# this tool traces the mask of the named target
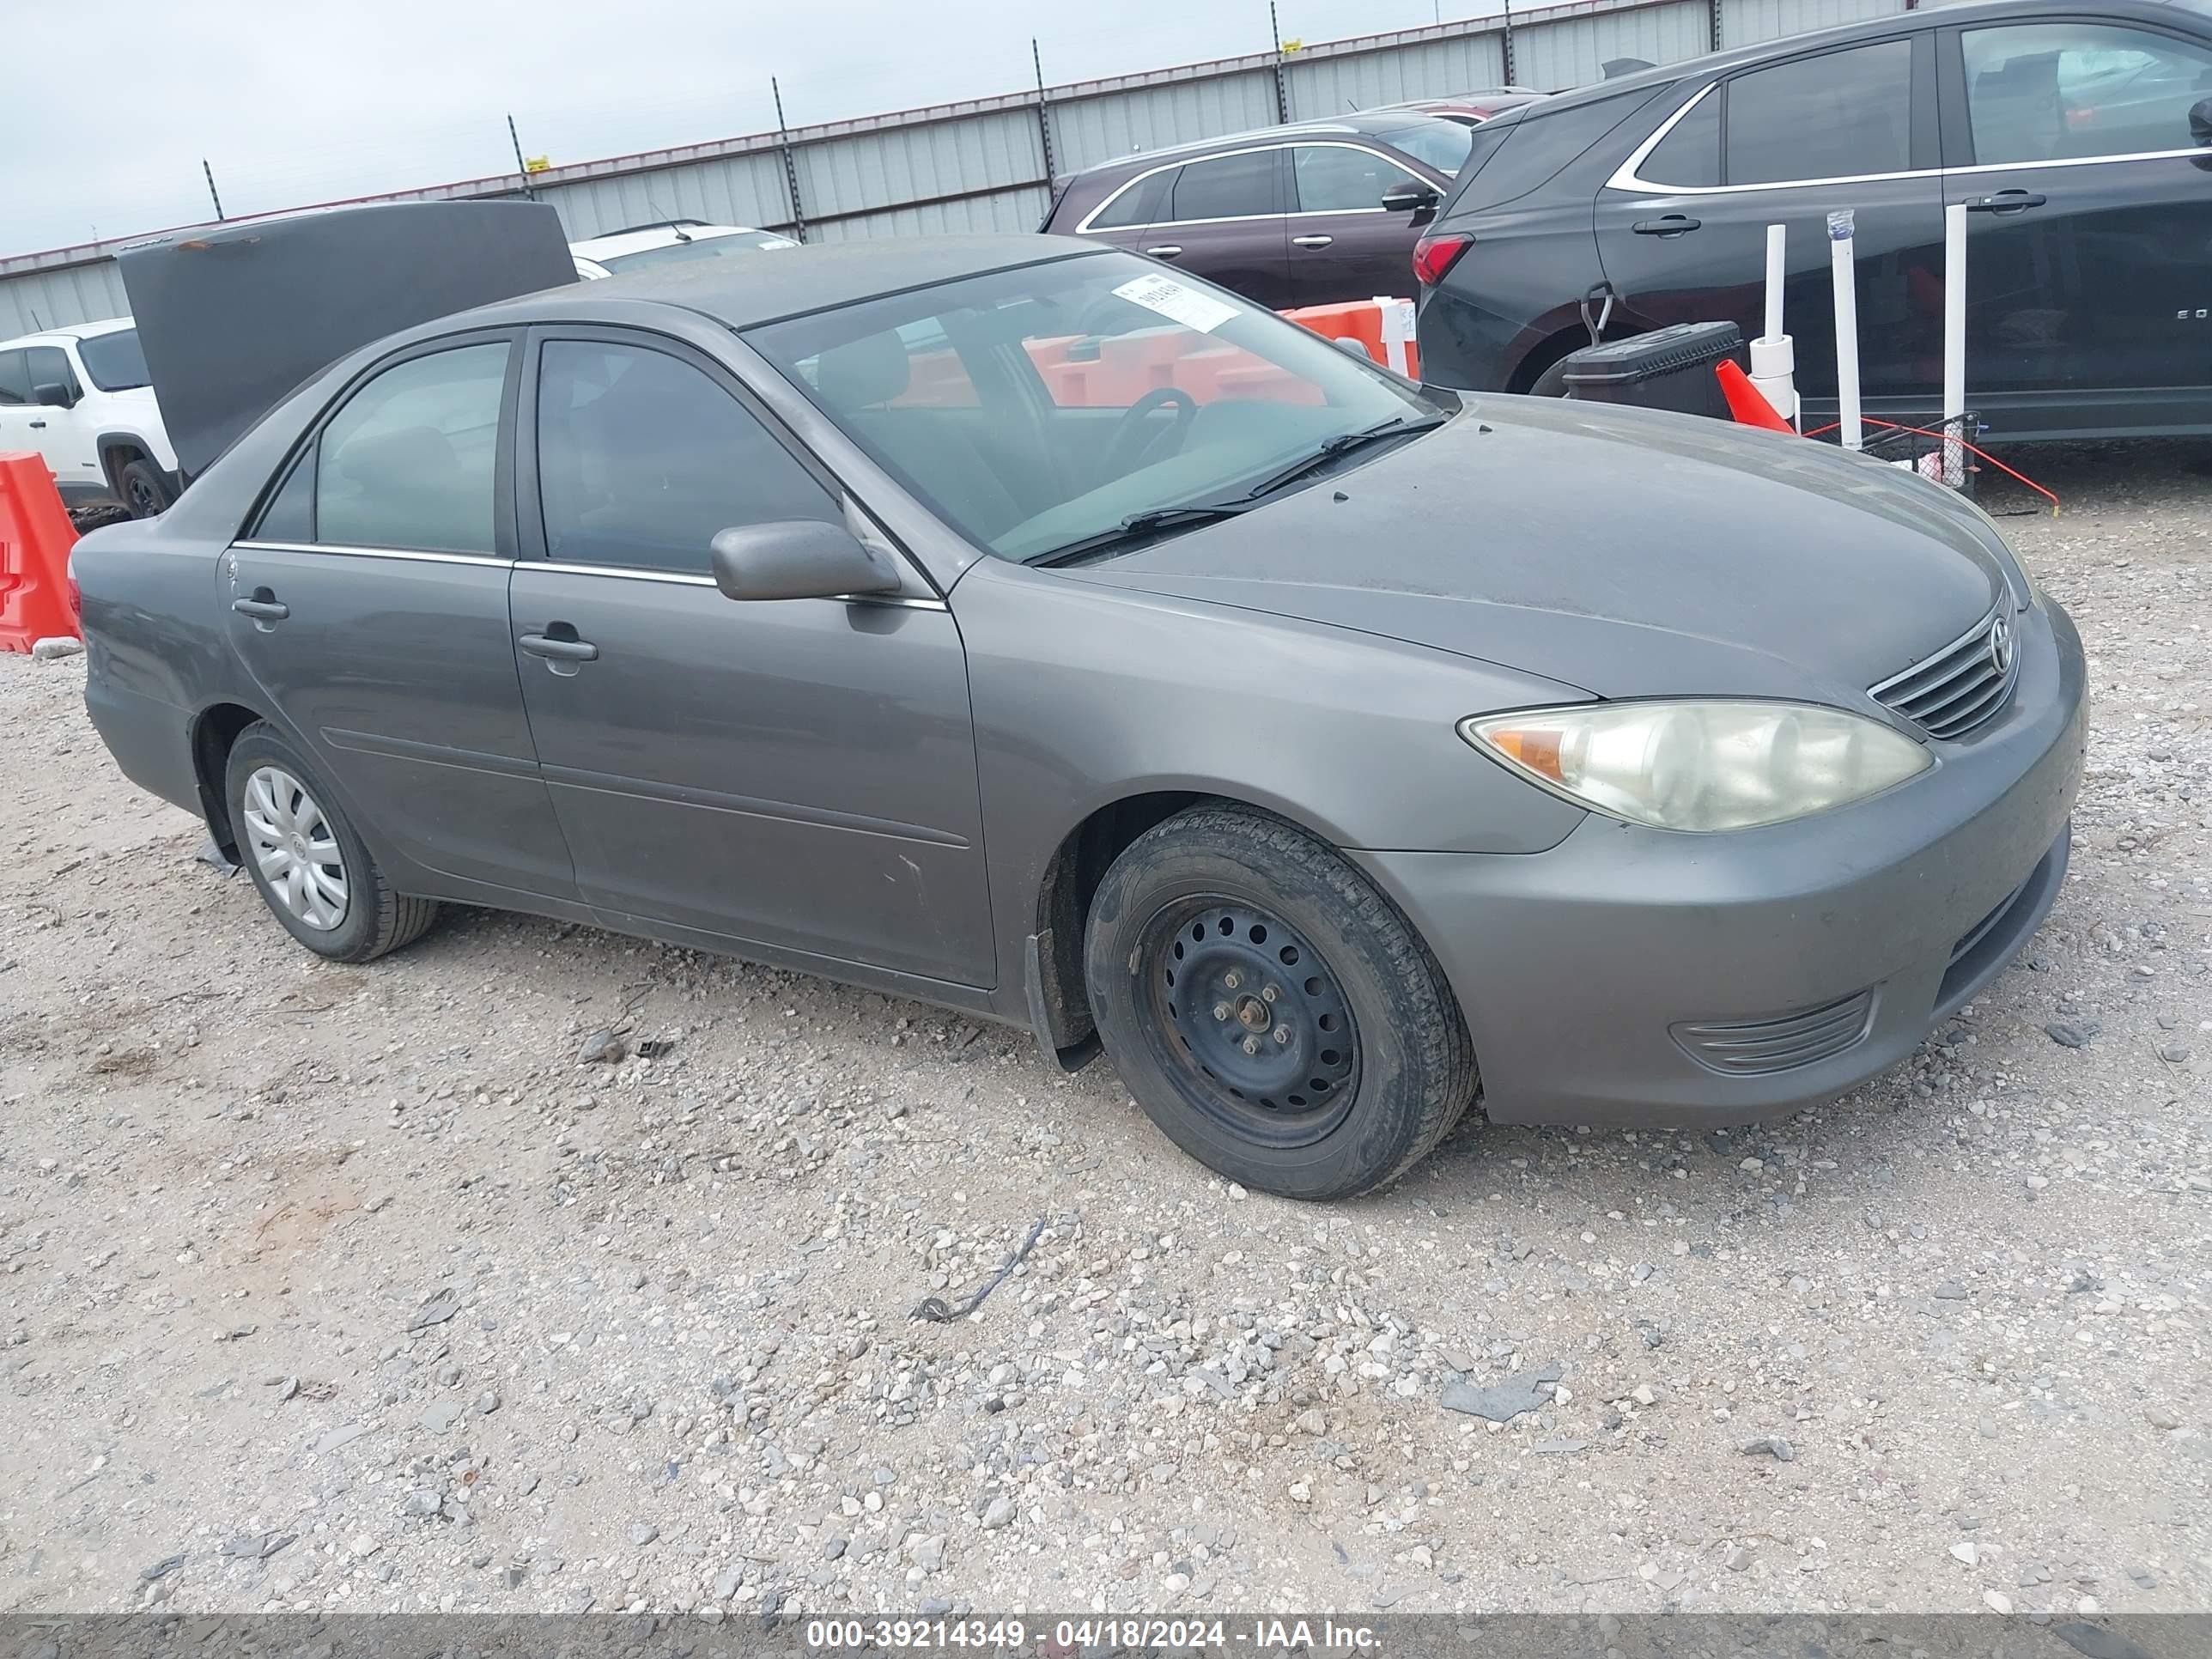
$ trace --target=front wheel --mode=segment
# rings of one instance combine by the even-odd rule
[[[325,783],[276,728],[264,722],[248,727],[232,747],[226,769],[226,795],[240,859],[272,914],[296,941],[319,956],[347,963],[364,963],[410,942],[427,928],[437,912],[435,902],[396,894]]]
[[[128,462],[120,471],[119,489],[124,504],[133,519],[143,520],[156,517],[173,503],[166,481],[151,462],[142,459]]]
[[[1109,868],[1092,902],[1086,941],[1086,981],[1091,1008],[1109,1057],[1141,1108],[1186,1152],[1243,1186],[1310,1200],[1350,1197],[1396,1180],[1436,1146],[1475,1098],[1479,1078],[1466,1024],[1433,957],[1389,900],[1342,857],[1288,823],[1231,807],[1200,806],[1175,816],[1137,839]]]

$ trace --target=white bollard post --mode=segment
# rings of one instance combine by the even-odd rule
[[[1767,226],[1764,333],[1750,343],[1751,381],[1783,419],[1796,424],[1798,416],[1797,397],[1794,386],[1794,343],[1783,330],[1787,228],[1783,224]]]
[[[1412,301],[1376,295],[1372,301],[1379,307],[1382,342],[1385,355],[1385,366],[1401,374],[1409,374],[1407,345],[1414,340],[1414,307]]]
[[[1839,413],[1839,437],[1843,447],[1856,451],[1863,448],[1855,281],[1854,210],[1841,209],[1826,216],[1831,247]]]
[[[1967,208],[1961,203],[1946,207],[1942,413],[1943,416],[1942,483],[1954,489],[1964,487],[1963,418],[1966,411],[1966,308],[1967,254]]]

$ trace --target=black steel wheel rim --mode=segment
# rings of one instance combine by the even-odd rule
[[[1283,1150],[1310,1145],[1340,1127],[1353,1103],[1359,1068],[1358,1037],[1349,1001],[1323,955],[1297,929],[1265,908],[1217,895],[1179,899],[1163,908],[1146,925],[1133,959],[1136,989],[1154,1053],[1188,1101],[1222,1129],[1264,1147]]]
[[[153,516],[158,510],[159,503],[151,487],[143,479],[132,476],[125,478],[125,489],[131,505],[138,509],[145,516]]]

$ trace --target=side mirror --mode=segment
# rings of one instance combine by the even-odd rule
[[[40,406],[66,410],[74,406],[74,399],[66,386],[56,383],[40,383],[33,387],[33,402]]]
[[[892,560],[864,544],[843,526],[817,520],[789,520],[728,528],[714,535],[710,544],[710,567],[718,588],[728,598],[739,600],[769,600],[896,592],[902,584]]]
[[[1419,213],[1425,210],[1433,210],[1440,203],[1441,194],[1437,188],[1424,182],[1408,180],[1391,185],[1381,197],[1381,204],[1387,211]]]

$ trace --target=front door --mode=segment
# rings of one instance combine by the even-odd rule
[[[1164,260],[1232,289],[1273,310],[1293,305],[1287,258],[1283,146],[1271,145],[1239,149],[1159,169],[1132,181],[1085,222],[1085,233]]]
[[[1294,146],[1292,171],[1295,210],[1290,221],[1288,243],[1294,303],[1304,306],[1402,295],[1412,289],[1411,251],[1418,233],[1407,213],[1393,213],[1382,207],[1382,195],[1394,185],[1412,183],[1448,191],[1450,181],[1425,177],[1372,149],[1345,141],[1316,141]]]
[[[221,598],[237,655],[338,789],[374,847],[479,889],[487,902],[520,894],[574,898],[571,866],[532,749],[507,625],[513,515],[498,512],[501,422],[514,344],[504,337],[479,337],[416,348],[370,377],[327,418],[253,526],[220,561]]]
[[[1627,315],[1615,318],[1616,333],[1686,321],[1735,320],[1748,340],[1763,331],[1766,227],[1787,227],[1784,330],[1794,337],[1798,390],[1809,399],[1833,399],[1837,377],[1829,214],[1852,211],[1861,392],[1868,403],[1924,409],[1941,391],[1943,198],[1935,127],[1934,41],[1926,32],[1784,60],[1702,88],[1599,192],[1595,219],[1602,270]]]
[[[1946,140],[1954,145],[1945,194],[1968,207],[1967,403],[2001,434],[2203,422],[2212,397],[2212,152],[2203,149],[2191,112],[2212,94],[2212,44],[2172,30],[2084,18],[1945,30]]]
[[[644,918],[738,945],[748,942],[973,987],[995,979],[964,651],[952,617],[939,599],[731,601],[708,576],[708,544],[720,529],[754,523],[847,517],[836,488],[776,434],[720,367],[678,347],[618,331],[559,330],[538,342],[522,405],[535,450],[520,473],[518,499],[528,536],[544,556],[517,565],[511,599],[514,649],[539,756],[586,900],[616,919]]]

